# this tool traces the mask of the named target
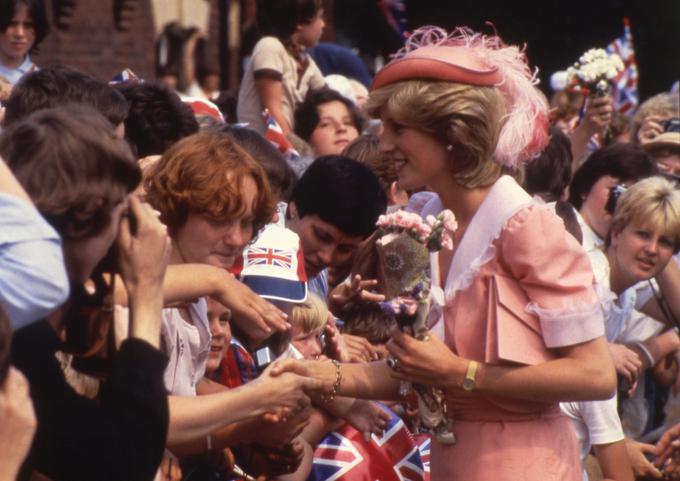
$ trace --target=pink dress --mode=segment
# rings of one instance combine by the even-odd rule
[[[463,236],[452,260],[443,294],[443,336],[447,345],[461,357],[495,365],[533,365],[553,359],[558,355],[551,348],[576,344],[601,336],[604,331],[602,316],[593,287],[593,276],[588,259],[579,244],[566,232],[560,219],[548,208],[534,204],[530,197],[509,177],[502,177],[493,187]],[[571,424],[560,412],[557,404],[487,395],[456,389],[446,393],[448,410],[457,442],[453,445],[444,445],[432,440],[432,481],[579,481],[581,477],[578,447]],[[441,210],[441,202],[436,198],[425,207],[423,215]],[[437,267],[435,256],[432,267]]]

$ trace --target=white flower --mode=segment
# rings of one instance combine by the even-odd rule
[[[620,57],[616,54],[609,54],[603,49],[590,49],[583,54],[574,66],[567,69],[567,79],[574,84],[574,80],[579,83],[592,84],[607,79],[614,79],[618,73],[624,69],[624,65]]]

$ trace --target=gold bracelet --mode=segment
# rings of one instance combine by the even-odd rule
[[[336,379],[332,389],[331,393],[327,395],[325,393],[322,397],[323,403],[329,403],[334,400],[339,391],[342,378],[340,363],[334,359],[330,361],[335,365],[336,371]]]

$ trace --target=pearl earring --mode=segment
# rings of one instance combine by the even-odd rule
[[[452,144],[448,144],[446,147],[446,149],[449,153],[450,152],[453,150],[453,146]]]

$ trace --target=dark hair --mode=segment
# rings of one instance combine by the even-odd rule
[[[296,30],[298,25],[308,23],[312,21],[322,7],[322,0],[257,0],[256,6],[257,24],[262,34],[276,37],[283,41],[289,38]]]
[[[524,172],[524,187],[530,195],[540,194],[546,202],[550,202],[559,200],[570,183],[572,175],[572,163],[571,142],[568,136],[558,128],[550,127],[550,142],[537,158],[533,159],[526,164]]]
[[[6,104],[6,110],[3,125],[7,127],[18,121],[39,110],[77,103],[86,105],[96,110],[110,121],[114,127],[123,122],[128,112],[128,106],[123,96],[107,84],[96,79],[76,69],[62,65],[54,65],[27,74],[15,85]]]
[[[261,165],[267,175],[273,196],[278,200],[289,201],[295,183],[296,177],[294,172],[286,162],[283,156],[278,149],[274,147],[271,143],[255,130],[246,127],[228,126],[224,126],[219,130],[227,135]]]
[[[366,237],[374,231],[378,216],[384,213],[386,208],[386,196],[376,176],[365,166],[345,156],[328,155],[316,159],[303,174],[294,188],[291,200],[296,205],[298,214],[301,218],[307,215],[317,215],[323,220],[335,226],[346,234]]]
[[[238,96],[236,91],[232,90],[228,90],[224,91],[221,91],[217,97],[212,101],[221,111],[226,123],[233,123],[237,122],[237,100]]]
[[[308,142],[319,122],[318,106],[334,101],[342,102],[347,108],[353,123],[359,133],[362,131],[365,122],[363,117],[352,101],[338,92],[328,88],[321,89],[309,92],[301,105],[296,109],[294,117],[295,133]]]
[[[115,85],[119,92],[123,94],[129,105],[129,112],[125,122],[126,138],[138,157],[145,157],[149,155],[161,155],[171,146],[179,140],[197,132],[199,127],[190,107],[180,100],[178,95],[162,84],[153,82],[137,83],[128,82]]]
[[[65,240],[76,240],[98,235],[109,225],[113,208],[124,199],[127,194],[136,188],[141,179],[141,172],[125,142],[116,137],[113,127],[99,113],[80,104],[39,111],[4,131],[0,137],[0,153],[31,198],[38,210]]]
[[[614,144],[596,151],[576,170],[571,183],[569,201],[577,210],[581,208],[584,199],[598,180],[606,175],[625,181],[637,180],[657,174],[656,165],[650,155],[639,147],[628,144]]]
[[[48,33],[49,29],[45,7],[43,0],[7,0],[0,2],[0,32],[4,33],[9,27],[19,5],[25,5],[28,11],[28,14],[32,20],[35,33],[35,39],[30,51],[30,53],[37,53],[39,45]]]

